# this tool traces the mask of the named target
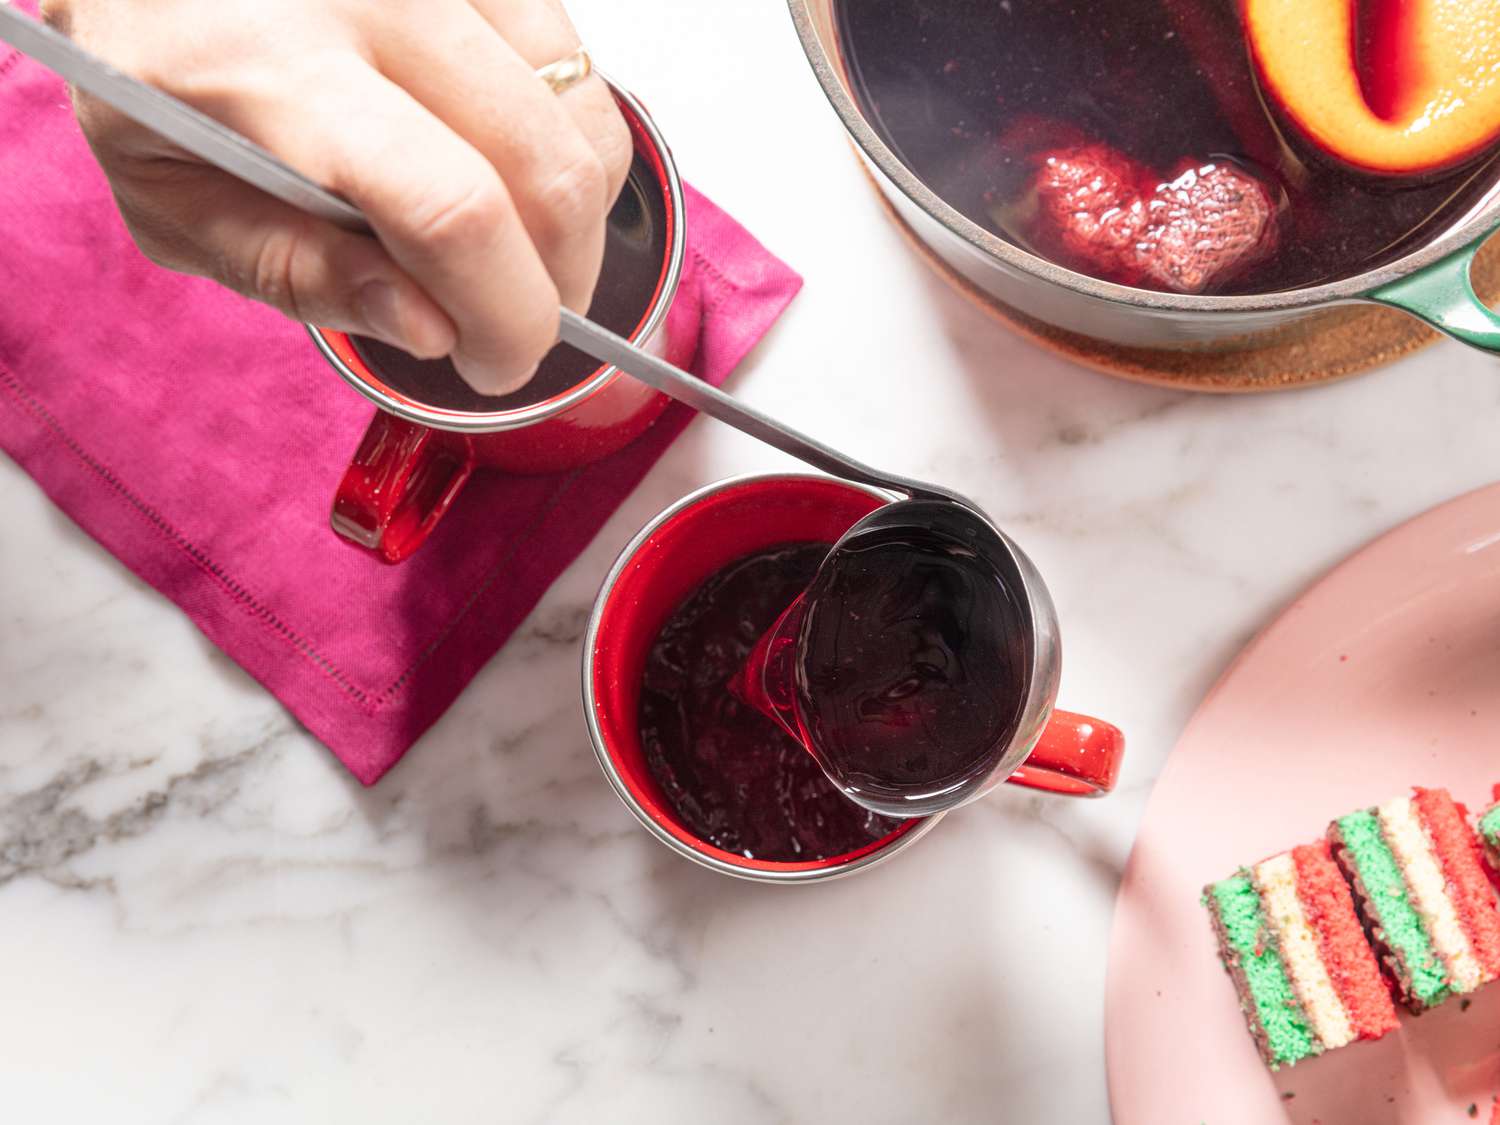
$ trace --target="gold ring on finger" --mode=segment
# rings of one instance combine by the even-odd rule
[[[554,94],[560,94],[588,78],[593,70],[592,60],[588,52],[582,46],[560,59],[535,70],[536,76],[549,86]]]

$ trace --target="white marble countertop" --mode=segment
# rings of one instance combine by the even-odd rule
[[[365,792],[258,686],[60,514],[7,459],[0,468],[0,1096],[15,1122],[789,1121],[1102,1122],[1108,1118],[1101,1033],[1106,948],[1115,886],[1153,779],[1193,707],[1241,644],[1309,580],[1379,531],[1499,474],[1500,364],[1447,342],[1376,374],[1322,389],[1258,398],[1196,397],[1135,386],[1082,371],[1000,330],[933,279],[884,220],[806,66],[781,5],[658,0],[645,24],[638,5],[576,0],[577,20],[603,65],[645,97],[692,179],[807,275],[804,294],[730,386],[751,401],[885,466],[950,483],[976,497],[1020,539],[1050,580],[1067,644],[1062,703],[1116,720],[1131,740],[1121,790],[1106,803],[1072,803],[1004,790],[951,818],[910,854],[859,878],[799,890],[742,884],[693,867],[644,834],[599,776],[579,712],[577,651],[587,608],[610,559],[642,521],[690,488],[733,473],[787,466],[782,457],[706,419],[694,424],[446,716],[380,786]]]

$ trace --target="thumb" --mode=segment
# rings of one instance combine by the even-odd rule
[[[115,184],[121,212],[139,248],[157,264],[180,272],[209,277],[235,291],[274,307],[292,319],[343,332],[373,337],[422,358],[441,358],[454,350],[457,334],[454,324],[421,287],[398,266],[375,238],[353,233],[301,211],[215,169],[176,162],[169,176],[153,176],[150,183]]]

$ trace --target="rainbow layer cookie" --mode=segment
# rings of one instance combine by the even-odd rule
[[[1324,840],[1276,855],[1206,888],[1204,900],[1213,917],[1223,963],[1236,985],[1250,1030],[1266,1063],[1274,1069],[1359,1039],[1376,1039],[1397,1027],[1396,1014],[1373,953],[1358,919],[1350,892]]]
[[[1412,797],[1398,797],[1379,806],[1342,816],[1329,827],[1329,838],[1337,857],[1354,887],[1371,939],[1393,977],[1400,999],[1417,1014],[1460,993],[1467,993],[1500,976],[1500,918],[1493,889],[1482,869],[1477,838],[1446,790],[1416,789]]]

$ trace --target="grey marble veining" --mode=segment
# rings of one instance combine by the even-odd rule
[[[1252,399],[1204,398],[1121,383],[1079,370],[1004,333],[933,280],[885,223],[840,138],[777,5],[658,4],[647,21],[634,6],[577,0],[578,21],[603,64],[646,97],[692,178],[807,275],[806,291],[731,385],[753,402],[857,455],[970,492],[1016,535],[1048,576],[1067,642],[1062,703],[1118,721],[1131,739],[1121,790],[1106,802],[1070,803],[1007,790],[950,818],[901,860],[855,879],[799,890],[736,883],[686,864],[644,834],[599,776],[580,716],[577,653],[592,594],[615,552],[646,519],[687,490],[730,473],[788,467],[785,459],[705,420],[694,424],[450,711],[379,787],[365,791],[239,669],[51,507],[10,461],[0,461],[0,798],[0,1086],[8,1120],[136,1123],[306,1121],[1104,1122],[1107,1116],[1101,1037],[1105,954],[1114,889],[1154,779],[1193,707],[1243,643],[1309,581],[1376,533],[1495,475],[1500,364],[1446,343],[1374,375],[1316,390]],[[715,98],[700,95],[711,56]]]

